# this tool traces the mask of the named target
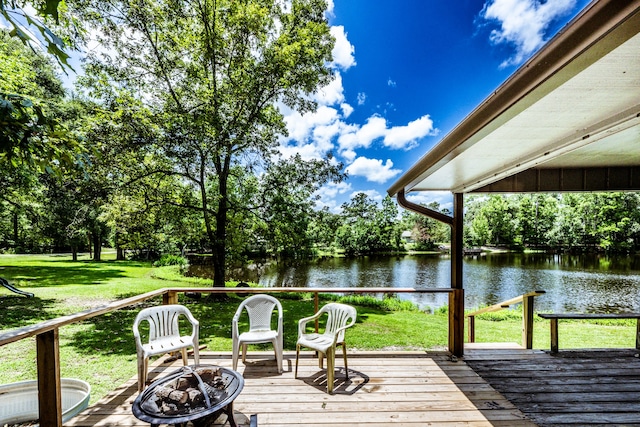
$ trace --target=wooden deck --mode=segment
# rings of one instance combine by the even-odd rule
[[[334,396],[326,394],[326,377],[310,353],[304,353],[299,370],[299,379],[294,379],[295,353],[285,353],[283,374],[277,374],[273,353],[250,353],[246,366],[240,362],[239,367],[245,378],[245,388],[234,403],[235,419],[239,426],[249,426],[249,416],[257,413],[259,426],[292,426],[323,427],[352,425],[374,427],[393,425],[406,426],[584,426],[592,425],[640,426],[640,359],[636,358],[637,351],[561,352],[555,356],[539,350],[524,350],[516,345],[502,346],[469,345],[466,349],[464,360],[454,360],[445,352],[349,352],[350,381],[344,381],[341,373],[337,374]],[[132,416],[131,404],[137,395],[135,377],[69,422],[64,426],[149,426]],[[231,367],[231,354],[203,353],[200,362]],[[160,359],[154,365],[151,377],[177,369],[182,362]],[[228,425],[223,414],[215,425]]]
[[[525,357],[494,350],[478,351],[465,358],[468,365],[498,391],[541,427],[558,426],[640,426],[640,362],[637,349],[561,351],[555,355],[544,352],[532,352]]]
[[[299,369],[299,379],[294,378],[295,353],[285,352],[284,374],[277,374],[273,353],[249,353],[246,366],[240,362],[238,369],[245,377],[245,387],[234,403],[235,419],[239,426],[248,426],[251,414],[258,414],[259,426],[290,426],[323,427],[353,425],[373,427],[393,425],[406,426],[534,426],[517,408],[498,393],[462,361],[451,361],[447,353],[403,352],[350,352],[348,356],[350,379],[345,382],[340,372],[336,374],[335,395],[326,394],[326,375],[318,367],[317,359],[309,352],[304,352]],[[149,426],[132,416],[131,405],[137,395],[136,378],[132,378],[125,384],[65,424],[67,426]],[[232,367],[230,354],[202,353],[201,363]],[[154,364],[154,373],[171,372],[181,365],[180,361]],[[226,425],[223,414],[215,425]]]

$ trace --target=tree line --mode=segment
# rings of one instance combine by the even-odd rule
[[[604,251],[622,253],[637,252],[640,248],[640,195],[635,192],[614,192],[608,193],[519,194],[511,195],[472,196],[465,204],[467,209],[465,215],[465,241],[467,245],[477,246],[484,245],[500,246],[517,249],[528,248],[574,250],[572,251]]]

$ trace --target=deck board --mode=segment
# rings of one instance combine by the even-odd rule
[[[246,366],[240,361],[238,368],[245,378],[245,387],[234,403],[235,419],[239,426],[248,426],[251,414],[258,414],[259,427],[280,426],[330,427],[349,425],[373,427],[393,425],[406,426],[535,426],[522,412],[473,371],[464,361],[452,361],[447,352],[350,352],[348,358],[350,379],[345,381],[343,369],[336,373],[334,396],[326,394],[326,373],[319,369],[317,359],[308,351],[301,356],[298,379],[294,378],[295,353],[285,353],[283,374],[277,374],[273,353],[249,353]],[[66,427],[111,426],[149,426],[132,416],[131,405],[137,395],[136,378],[132,379],[66,423]],[[201,363],[231,367],[231,355],[202,352]],[[150,379],[177,369],[182,362],[159,360],[153,363]],[[224,414],[214,425],[227,425]],[[343,362],[340,358],[335,362],[340,370]]]
[[[470,367],[531,419],[541,427],[564,426],[640,426],[640,360],[636,349],[598,350],[562,351],[556,355],[545,352],[532,352],[527,358],[506,358],[495,352],[492,359],[476,350],[465,355],[465,361]]]

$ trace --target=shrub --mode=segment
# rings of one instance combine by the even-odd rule
[[[179,266],[182,271],[186,270],[189,264],[188,260],[184,257],[177,255],[165,254],[160,257],[160,259],[154,262],[153,265],[154,267],[158,267],[175,265]]]

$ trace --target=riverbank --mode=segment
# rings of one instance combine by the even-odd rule
[[[104,304],[111,301],[165,287],[205,286],[211,282],[204,279],[186,278],[180,275],[177,267],[152,268],[151,263],[109,259],[94,263],[85,256],[75,263],[67,255],[48,255],[26,256],[0,255],[0,275],[21,289],[35,294],[34,298],[24,298],[0,287],[0,309],[3,313],[0,331],[7,331]],[[141,306],[115,312],[60,329],[61,376],[84,379],[91,384],[93,402],[136,374],[136,352],[131,330],[134,318]],[[447,343],[448,316],[445,309],[440,309],[431,314],[418,310],[410,304],[389,301],[384,302],[347,297],[346,302],[356,305],[358,312],[358,323],[348,331],[349,348],[367,350],[423,350],[444,348]],[[223,301],[193,300],[181,295],[180,302],[188,307],[201,323],[200,342],[212,351],[231,351],[231,319],[240,301],[239,297],[231,296]],[[603,324],[568,322],[562,326],[561,348],[618,347],[633,347],[635,327],[621,322]],[[36,378],[35,339],[28,339],[0,347],[0,384]],[[521,318],[518,309],[480,316],[476,322],[476,342],[520,342]],[[297,336],[297,319],[313,314],[313,304],[310,294],[282,294],[277,297],[281,299],[286,315],[284,327],[284,350],[294,350]],[[549,348],[549,323],[536,319],[534,327],[534,348]]]

